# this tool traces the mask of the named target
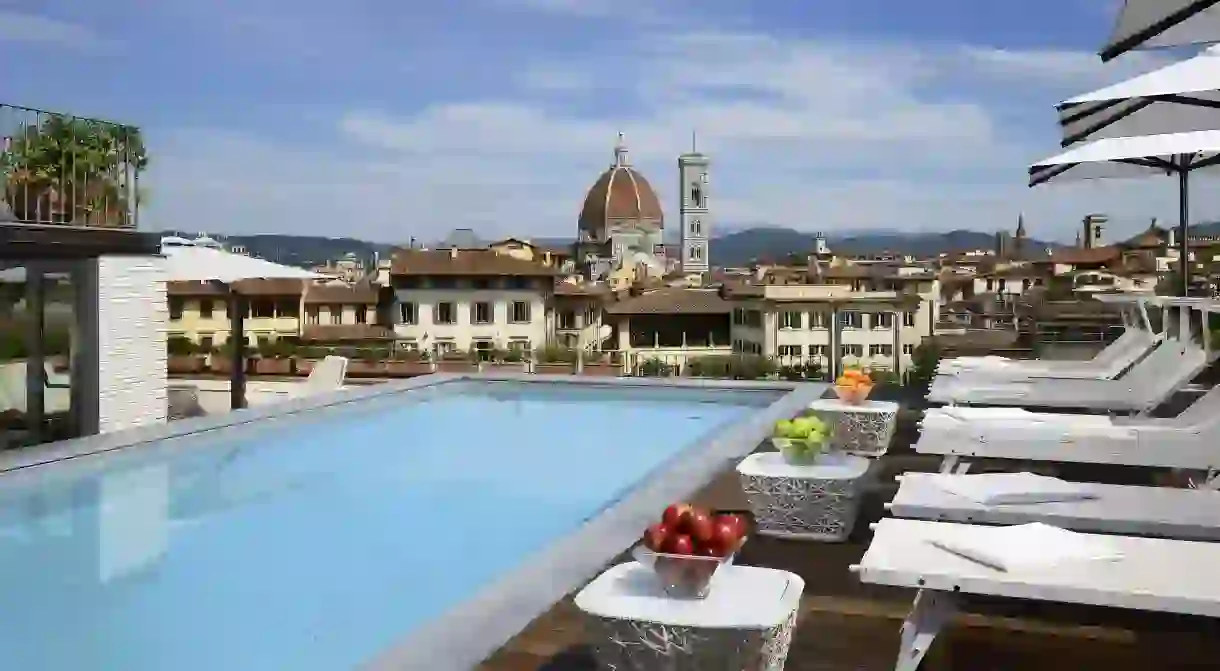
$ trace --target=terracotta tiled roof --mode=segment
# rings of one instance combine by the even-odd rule
[[[1120,248],[1111,245],[1102,247],[1086,248],[1066,248],[1055,250],[1049,260],[1054,263],[1073,265],[1080,264],[1096,264],[1117,261],[1120,256]]]
[[[649,291],[640,295],[627,297],[607,305],[605,311],[612,315],[675,314],[728,314],[734,307],[714,289],[695,289],[676,287],[667,287]]]
[[[651,222],[661,226],[663,219],[663,210],[654,190],[645,178],[633,168],[626,166],[613,166],[600,175],[588,192],[579,216],[578,225],[583,230],[594,231],[599,230],[609,222],[621,221]]]
[[[388,340],[396,338],[394,332],[390,329],[383,326],[367,324],[345,324],[341,325],[307,325],[302,328],[302,340],[332,342],[360,340]]]
[[[603,284],[578,284],[570,282],[556,282],[554,292],[555,296],[587,296],[608,297],[611,293],[609,287]]]
[[[223,296],[227,293],[222,286],[208,282],[171,281],[166,283],[167,287],[167,294],[171,296],[192,297]]]
[[[321,285],[315,284],[307,287],[304,298],[305,303],[319,304],[326,303],[351,304],[376,304],[378,300],[378,292],[377,288],[367,284],[347,285]]]
[[[396,250],[392,256],[390,275],[433,276],[522,276],[549,277],[556,275],[556,270],[537,262],[518,259],[508,255],[502,255],[490,250]]]

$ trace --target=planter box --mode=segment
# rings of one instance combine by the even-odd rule
[[[311,373],[314,367],[319,360],[307,358],[294,358],[294,367],[297,374],[303,375],[307,375]]]
[[[212,355],[209,365],[209,369],[213,372],[227,374],[232,371],[232,363],[231,358],[227,355]]]
[[[441,360],[436,362],[438,372],[454,373],[469,372],[473,372],[477,370],[477,364],[467,360]]]
[[[347,375],[360,376],[384,376],[387,372],[386,362],[375,361],[349,360],[347,367]]]
[[[619,364],[611,362],[583,362],[581,375],[595,376],[616,377],[622,375],[622,370]]]
[[[190,374],[203,372],[207,367],[206,357],[201,355],[170,355],[167,360],[167,370],[171,373],[190,373]]]
[[[386,374],[393,376],[413,376],[433,373],[430,361],[419,360],[411,361],[395,360],[385,362]]]
[[[526,364],[523,362],[484,362],[479,365],[479,370],[483,372],[493,372],[522,373],[526,371]]]
[[[262,375],[292,375],[294,372],[293,368],[294,360],[289,358],[261,358],[252,360],[252,373]]]
[[[533,372],[537,374],[556,375],[569,375],[575,373],[575,364],[571,363],[548,362],[546,363],[537,363],[533,365]]]

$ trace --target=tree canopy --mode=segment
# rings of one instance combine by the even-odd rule
[[[0,158],[0,166],[5,182],[5,196],[15,216],[21,221],[112,227],[134,226],[135,209],[140,204],[134,175],[147,166],[148,160],[140,132],[137,128],[106,122],[50,114],[38,123],[24,127],[10,139]]]

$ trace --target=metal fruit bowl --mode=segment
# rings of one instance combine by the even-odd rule
[[[659,580],[666,594],[671,597],[680,598],[703,599],[709,594],[715,574],[724,566],[731,565],[737,552],[745,542],[744,538],[735,551],[724,557],[710,557],[687,555],[679,555],[655,552],[642,545],[636,546],[632,551],[632,556],[636,561],[652,570]]]

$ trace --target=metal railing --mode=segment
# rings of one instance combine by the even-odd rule
[[[139,176],[148,161],[139,129],[128,125],[0,103],[0,222],[103,228],[137,228],[140,200]]]

